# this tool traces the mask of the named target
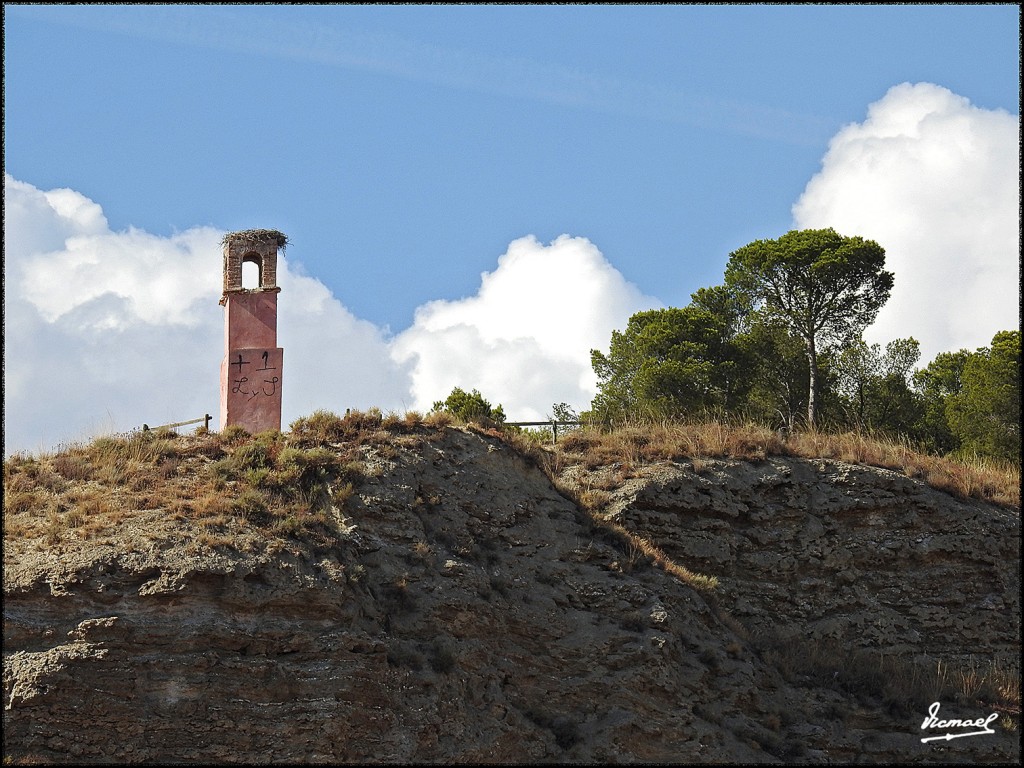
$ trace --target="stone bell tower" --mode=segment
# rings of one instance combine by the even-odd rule
[[[280,289],[276,284],[278,249],[287,245],[286,235],[274,230],[248,230],[227,234],[223,239],[223,293],[219,303],[225,307],[225,356],[221,365],[221,400],[220,429],[237,424],[252,434],[281,428],[281,401],[283,349],[277,346],[277,300]],[[255,263],[258,269],[258,288],[243,289],[242,265],[246,262]]]

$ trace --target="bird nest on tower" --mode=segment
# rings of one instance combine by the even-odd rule
[[[256,243],[261,244],[272,243],[281,249],[286,246],[288,241],[286,235],[279,231],[268,229],[252,229],[242,231],[227,233],[222,240],[222,245],[230,245],[244,243]]]

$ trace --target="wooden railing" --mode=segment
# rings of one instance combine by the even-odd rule
[[[142,424],[141,431],[146,431],[164,429],[168,429],[203,422],[206,429],[209,429],[209,424],[213,417],[209,414],[205,414],[204,417],[185,421],[162,425],[155,427],[150,427],[146,424]]]

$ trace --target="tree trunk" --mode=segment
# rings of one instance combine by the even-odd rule
[[[808,407],[807,417],[808,423],[808,428],[813,431],[815,427],[816,414],[817,410],[818,377],[817,353],[813,334],[807,340],[807,351],[809,366],[809,384]]]
[[[859,405],[857,422],[858,430],[863,430],[865,423],[866,404],[865,399],[865,389],[864,380],[860,379],[858,383],[858,405]]]

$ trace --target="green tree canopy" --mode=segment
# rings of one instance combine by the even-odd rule
[[[915,371],[913,375],[913,386],[922,399],[923,411],[918,424],[918,436],[926,449],[943,454],[950,453],[959,447],[959,440],[950,426],[946,411],[947,402],[951,396],[959,393],[962,388],[963,371],[970,354],[966,349],[955,352],[940,353],[923,369]]]
[[[736,365],[724,320],[703,308],[692,306],[646,311],[632,315],[624,332],[613,331],[608,354],[592,349],[592,365],[598,377],[599,392],[592,404],[591,415],[603,420],[642,416],[649,417],[676,417],[725,404],[732,386]]]
[[[961,389],[949,396],[946,403],[946,415],[952,431],[960,441],[962,451],[1020,462],[1021,455],[1020,410],[1021,391],[1020,386],[1021,341],[1020,330],[996,332],[990,347],[982,348],[966,357],[961,375]]]
[[[921,397],[909,387],[911,372],[920,356],[920,345],[914,338],[892,340],[883,350],[878,343],[870,345],[859,339],[842,351],[838,356],[836,363],[839,393],[845,402],[845,407],[852,423],[858,427],[910,436],[915,431],[924,411]]]
[[[893,283],[893,274],[884,270],[885,252],[876,242],[857,237],[843,237],[830,228],[818,230],[792,230],[776,240],[757,240],[731,253],[725,274],[726,286],[752,298],[755,306],[783,322],[793,334],[803,341],[809,367],[809,388],[807,401],[807,419],[810,426],[814,426],[818,408],[819,379],[818,354],[827,346],[844,347],[859,337],[888,299]]]
[[[503,424],[506,418],[501,405],[493,406],[475,389],[468,393],[456,386],[445,400],[434,402],[432,410],[448,412],[463,421],[470,422]]]
[[[752,318],[749,329],[737,337],[736,344],[743,350],[742,357],[749,384],[743,409],[748,418],[792,429],[805,413],[809,378],[807,361],[802,342],[790,334],[785,325],[767,318],[761,313],[756,313]]]

